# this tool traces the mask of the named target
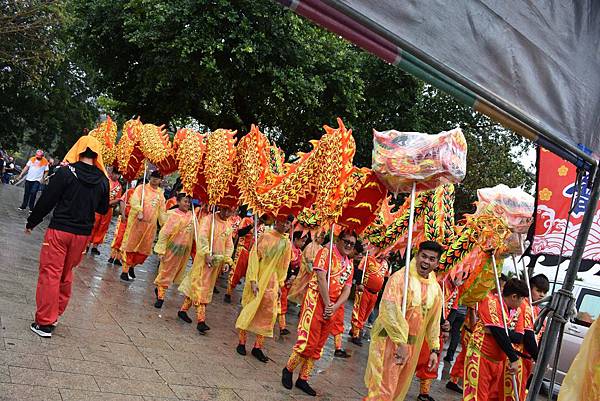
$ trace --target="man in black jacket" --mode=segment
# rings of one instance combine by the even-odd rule
[[[67,306],[71,293],[72,269],[80,263],[95,220],[95,213],[107,214],[109,205],[109,185],[101,154],[101,146],[97,139],[89,136],[82,136],[65,157],[65,161],[70,164],[56,169],[54,176],[38,201],[27,221],[25,233],[29,234],[54,208],[53,216],[46,232],[40,255],[39,272],[36,295],[36,311],[35,320],[30,329],[41,337],[51,337],[52,331]]]

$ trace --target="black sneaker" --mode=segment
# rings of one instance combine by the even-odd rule
[[[115,259],[111,257],[110,257],[107,262],[109,264],[113,264],[115,263]]]
[[[236,352],[240,355],[244,356],[247,355],[246,349],[244,344],[238,344],[236,348]]]
[[[120,279],[124,281],[130,281],[128,273],[124,272],[123,271],[120,275]]]
[[[100,255],[100,254],[99,250],[95,247],[92,247],[91,250],[91,254],[96,255]]]
[[[458,384],[451,381],[448,381],[446,385],[446,388],[452,391],[462,394],[463,392],[463,390]]]
[[[280,330],[280,336],[290,335],[290,331],[286,328],[284,328]]]
[[[118,266],[122,266],[122,262],[118,259],[115,259],[114,261],[114,265]]]
[[[432,397],[427,394],[419,394],[417,398],[417,401],[435,401]]]
[[[362,347],[363,343],[361,338],[359,337],[351,337],[349,341],[356,345],[360,347]]]
[[[36,323],[32,323],[30,327],[31,331],[32,331],[41,337],[50,338],[52,335],[52,330],[54,328],[50,325],[47,326],[39,325]]]
[[[283,385],[286,389],[292,389],[293,385],[293,373],[289,371],[285,366],[282,371],[282,376],[281,381]]]
[[[206,331],[210,330],[210,329],[206,324],[205,322],[198,322],[197,326],[197,330],[203,335],[207,332]]]
[[[224,302],[230,304],[231,304],[232,301],[231,296],[230,294],[225,294],[224,297]]]
[[[350,358],[350,355],[343,349],[336,349],[334,353],[334,357],[344,358]]]
[[[179,310],[177,316],[178,314],[178,318],[189,324],[190,323],[192,323],[192,320],[188,315],[186,311],[183,311]]]
[[[263,352],[261,349],[257,348],[253,348],[251,352],[251,353],[255,358],[264,363],[267,363],[269,359]]]
[[[315,390],[310,386],[306,380],[298,379],[295,384],[295,387],[299,388],[301,390],[305,393],[309,395],[314,397],[317,394]]]
[[[18,210],[20,211],[24,211],[27,209],[23,207],[18,207]]]
[[[128,274],[131,279],[135,279],[136,278],[135,271],[133,266],[131,266],[130,268],[129,266]]]
[[[163,305],[164,301],[165,300],[157,299],[155,302],[154,307],[158,309],[161,309]]]

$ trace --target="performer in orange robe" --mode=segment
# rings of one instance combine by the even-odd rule
[[[256,333],[256,339],[251,354],[261,362],[266,363],[269,358],[263,353],[264,337],[273,337],[273,330],[278,310],[278,299],[284,285],[292,253],[292,247],[287,232],[290,228],[294,216],[285,217],[280,217],[275,223],[275,229],[266,229],[258,239],[257,245],[251,249],[247,274],[242,300],[243,307],[236,322],[236,327],[239,331],[239,342],[236,350],[239,355],[246,355],[247,332]]]
[[[135,189],[136,188],[130,188],[124,193],[126,194],[119,199],[121,213],[116,224],[115,233],[111,245],[111,255],[107,262],[109,263],[121,266],[124,258],[121,249],[123,240],[127,225],[127,219],[131,208],[130,199]]]
[[[531,295],[534,303],[544,298],[549,289],[549,280],[544,274],[539,274],[530,278]],[[523,358],[523,379],[521,385],[520,401],[525,399],[527,392],[527,386],[529,378],[533,371],[533,362],[537,359],[537,355],[533,355],[529,352],[528,347],[525,347],[524,353],[529,358]],[[539,305],[533,305],[533,311],[534,315],[531,314],[531,307],[527,307],[527,313],[525,316],[525,335],[531,336],[533,329],[533,324],[541,311]],[[543,327],[536,337],[534,332],[534,339],[537,345],[541,343],[541,337],[544,331]],[[531,348],[531,338],[527,338]],[[529,299],[525,301],[529,306]]]
[[[362,346],[361,333],[365,323],[375,306],[378,298],[379,292],[382,290],[385,278],[388,276],[389,268],[386,260],[384,259],[385,255],[379,254],[376,258],[373,254],[363,258],[358,267],[359,271],[363,273],[357,279],[357,283],[351,321],[351,337],[350,341],[358,346]]]
[[[234,228],[230,219],[233,215],[233,210],[223,206],[213,217],[212,213],[202,217],[199,222],[198,243],[197,251],[192,268],[187,274],[179,287],[179,291],[186,296],[178,314],[179,318],[188,323],[193,322],[187,313],[192,304],[197,308],[197,329],[203,336],[210,328],[206,323],[206,306],[212,301],[213,291],[218,277],[222,271],[227,272],[232,265],[233,241]],[[211,250],[211,236],[212,238],[212,253]]]
[[[135,278],[134,267],[139,264],[143,264],[148,255],[152,254],[152,247],[156,236],[157,228],[157,224],[163,225],[166,219],[165,202],[163,191],[160,187],[162,176],[159,171],[155,170],[150,175],[150,179],[148,184],[138,186],[133,193],[130,199],[131,208],[123,241],[123,249],[125,253],[125,259],[120,277],[123,281],[128,281]]]
[[[289,289],[299,273],[302,259],[302,248],[306,241],[306,237],[302,236],[302,232],[296,232],[293,234],[292,251],[292,258],[287,271],[285,283],[281,290],[281,294],[278,303],[278,320],[280,332],[280,336],[288,335],[290,332],[286,326],[286,315],[288,307],[288,297]]]
[[[109,194],[109,209],[107,214],[103,215],[96,213],[94,226],[90,237],[91,249],[91,253],[95,255],[99,255],[98,246],[103,243],[106,234],[109,228],[112,219],[114,207],[120,202],[120,198],[122,194],[122,187],[119,180],[120,174],[117,169],[113,167],[109,176],[109,183],[110,187]]]
[[[518,376],[521,371],[518,353],[512,346],[510,337],[505,331],[499,295],[491,291],[478,305],[478,320],[473,330],[466,354],[466,365],[463,378],[464,385],[463,396],[464,401],[488,401],[515,400],[510,394],[514,394],[512,378],[506,381],[504,375],[505,363],[508,364],[507,369],[510,374]],[[523,317],[518,311],[523,301],[528,294],[527,285],[520,280],[514,278],[507,281],[502,292],[502,297],[507,325],[514,323],[515,329],[522,332],[523,326]]]
[[[353,271],[353,264],[348,257],[353,251],[357,240],[356,233],[342,231],[333,247],[330,265],[330,247],[325,247],[318,252],[313,265],[314,274],[310,282],[304,301],[298,329],[298,338],[287,364],[282,371],[282,383],[285,388],[291,389],[293,371],[301,365],[300,374],[295,386],[310,395],[315,396],[316,392],[307,382],[316,360],[320,358],[324,346],[331,331],[334,315],[347,300],[351,290]]]
[[[324,231],[314,235],[313,241],[308,244],[303,250],[301,267],[299,274],[293,282],[288,293],[288,300],[301,304],[303,303],[306,292],[313,273],[313,263],[318,252],[322,247],[322,245],[325,235]]]
[[[412,381],[423,341],[427,341],[431,349],[428,365],[432,370],[439,359],[439,343],[442,293],[433,271],[438,265],[443,248],[437,242],[425,241],[419,245],[419,250],[409,266],[409,277],[406,304],[406,315],[402,312],[405,282],[405,267],[391,275],[384,290],[379,308],[379,313],[371,331],[371,342],[367,367],[365,374],[365,384],[368,390],[366,401],[399,401],[404,399]]]
[[[166,292],[170,284],[174,282],[179,285],[185,272],[185,267],[189,259],[194,239],[194,217],[190,209],[191,202],[190,198],[183,193],[179,193],[176,197],[178,204],[178,208],[168,212],[168,217],[165,225],[161,228],[157,242],[154,248],[155,253],[159,255],[160,263],[157,276],[153,282],[156,286],[155,293],[156,297],[155,308],[161,308],[164,301]]]
[[[231,296],[234,290],[237,286],[242,278],[245,277],[248,265],[249,252],[254,243],[254,218],[247,216],[242,219],[237,230],[237,245],[235,250],[234,263],[232,268],[229,273],[226,293],[224,296],[224,302],[231,303]]]

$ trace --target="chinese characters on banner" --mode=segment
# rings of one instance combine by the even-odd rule
[[[531,255],[559,255],[565,234],[565,229],[567,233],[562,253],[564,257],[570,257],[576,240],[584,213],[589,200],[591,190],[588,187],[587,175],[583,176],[582,181],[580,195],[576,195],[576,167],[548,150],[541,148],[538,152],[537,205],[535,219],[535,229],[531,249]],[[600,211],[596,211],[594,221],[586,245],[583,258],[589,261],[600,261]],[[566,227],[568,213],[574,193],[576,198],[568,227]]]

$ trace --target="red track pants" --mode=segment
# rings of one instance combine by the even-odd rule
[[[73,275],[71,270],[81,262],[89,236],[83,235],[78,235],[53,229],[48,229],[45,234],[44,242],[40,253],[39,272],[36,295],[36,309],[35,322],[40,325],[49,325],[55,322],[67,307],[71,293]]]

